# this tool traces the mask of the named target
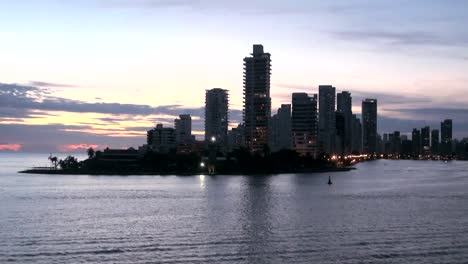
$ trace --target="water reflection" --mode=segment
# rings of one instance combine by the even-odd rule
[[[272,215],[273,205],[272,188],[271,184],[272,176],[255,176],[253,177],[243,177],[243,188],[240,194],[242,198],[241,205],[241,212],[239,220],[243,235],[248,242],[241,246],[241,250],[248,258],[248,263],[268,263],[268,258],[269,252],[274,251],[271,237],[273,229],[272,221],[274,216]]]
[[[201,189],[204,189],[205,187],[205,175],[199,175],[199,184]]]

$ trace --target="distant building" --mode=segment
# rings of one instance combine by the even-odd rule
[[[415,128],[412,132],[412,155],[416,157],[420,155],[421,155],[421,131]]]
[[[344,117],[344,133],[343,140],[344,154],[350,154],[352,150],[352,113],[352,100],[351,93],[345,91],[341,92],[337,94],[337,112],[342,113]]]
[[[292,93],[292,145],[293,149],[303,156],[311,156],[316,157],[318,153],[317,120],[317,95],[310,96],[305,93]]]
[[[167,153],[171,151],[176,149],[176,136],[174,128],[164,128],[162,124],[157,124],[156,128],[152,129],[147,132],[147,144],[149,149],[162,153]]]
[[[252,56],[244,58],[244,99],[243,118],[245,126],[245,142],[248,148],[252,151],[263,151],[264,147],[269,144],[269,133],[271,113],[270,83],[271,67],[271,63],[270,54],[263,51],[263,45],[254,45]]]
[[[413,150],[412,151],[413,146],[412,145],[412,141],[407,139],[403,139],[402,142],[402,146],[401,155],[402,155],[407,158],[412,156]]]
[[[439,130],[437,129],[433,129],[431,133],[431,151],[433,155],[439,155],[439,147],[440,143]]]
[[[363,141],[363,152],[367,154],[372,154],[376,153],[377,149],[377,99],[365,99],[362,103],[362,119]]]
[[[352,115],[352,142],[351,149],[352,153],[357,154],[363,153],[362,152],[362,127],[360,119],[355,115]]]
[[[386,154],[399,155],[402,153],[402,143],[401,134],[399,131],[395,131],[387,136],[389,137],[387,144],[386,145],[385,152]]]
[[[291,109],[291,104],[282,104],[280,108],[278,109],[277,114],[273,115],[271,119],[271,150],[275,152],[284,149],[291,149],[292,145],[292,141],[291,136],[292,132]]]
[[[96,157],[99,162],[112,163],[110,164],[135,163],[142,155],[142,153],[139,153],[136,149],[132,148],[126,149],[111,149],[107,148],[102,151],[103,152],[99,151],[96,153]]]
[[[239,124],[236,128],[232,128],[228,133],[228,150],[231,151],[241,148],[241,147],[245,147],[244,132],[244,126],[243,124]]]
[[[431,150],[430,145],[430,128],[431,127],[427,126],[421,129],[421,154],[426,155],[430,155]]]
[[[441,123],[441,142],[440,147],[441,147],[440,151],[442,155],[448,156],[452,154],[452,133],[453,125],[452,120],[449,119],[445,120]]]
[[[182,115],[180,115],[179,118],[175,119],[174,122],[175,131],[176,137],[176,143],[179,144],[191,144],[193,140],[192,133],[192,120],[190,115],[186,114]]]
[[[336,112],[335,115],[336,128],[335,149],[335,153],[342,155],[346,154],[345,151],[345,142],[346,130],[345,125],[346,125],[345,121],[345,117],[344,113],[340,112]]]
[[[220,88],[214,88],[206,91],[205,98],[205,143],[208,144],[213,138],[219,146],[226,146],[227,142],[228,125],[229,121],[228,118],[228,114],[229,98],[228,91]]]
[[[335,117],[335,96],[336,88],[332,86],[328,85],[320,85],[319,88],[319,136],[320,146],[322,151],[327,154],[333,154],[335,151],[336,125]]]

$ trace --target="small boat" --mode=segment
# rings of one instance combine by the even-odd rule
[[[331,180],[331,178],[329,175],[328,184],[328,185],[332,185],[333,184]]]

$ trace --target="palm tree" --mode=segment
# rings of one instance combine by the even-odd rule
[[[52,156],[50,153],[50,156],[48,158],[51,162],[54,167],[55,171],[57,169],[58,163],[58,158],[56,156]]]
[[[89,158],[89,159],[93,159],[94,158],[96,153],[95,154],[95,150],[91,147],[87,150],[87,154]]]

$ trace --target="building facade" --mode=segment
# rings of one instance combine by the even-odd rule
[[[337,94],[337,112],[343,114],[344,120],[344,134],[342,138],[343,141],[342,144],[344,154],[350,154],[352,151],[352,115],[352,100],[351,93],[346,91]]]
[[[324,153],[329,154],[333,154],[335,151],[336,127],[335,114],[336,88],[330,85],[320,85],[319,88],[319,134],[320,148]]]
[[[318,130],[317,113],[317,95],[310,96],[305,93],[292,93],[292,148],[302,156],[311,156],[316,157],[318,153],[318,138],[317,134]]]
[[[147,132],[147,144],[150,150],[162,153],[167,153],[171,151],[176,149],[176,134],[174,128],[166,128],[161,124],[157,124],[155,128]]]
[[[292,140],[291,138],[292,134],[291,106],[290,104],[282,104],[280,108],[278,109],[277,114],[273,115],[271,119],[271,136],[270,134],[271,142],[271,150],[275,152],[284,149],[291,149],[292,145]]]
[[[270,83],[271,67],[271,55],[264,52],[262,45],[254,45],[252,56],[244,58],[244,96],[243,119],[245,127],[245,142],[247,147],[252,151],[262,151],[269,143],[269,135],[271,112]]]
[[[438,129],[435,129],[431,131],[431,149],[432,155],[439,155],[440,136]]]
[[[448,156],[452,154],[452,137],[453,123],[451,119],[446,119],[448,120],[444,120],[441,124],[441,138],[440,151],[442,155]]]
[[[192,120],[190,115],[186,114],[182,115],[179,115],[179,118],[175,119],[174,122],[175,131],[176,137],[176,143],[179,144],[190,144],[194,140],[192,136]]]
[[[363,152],[366,154],[373,154],[377,152],[377,99],[365,99],[362,103],[362,119],[363,141]]]
[[[228,124],[229,123],[228,116],[229,98],[228,91],[220,88],[214,88],[206,91],[205,98],[205,143],[209,142],[213,139],[221,146],[226,146],[227,142]]]

